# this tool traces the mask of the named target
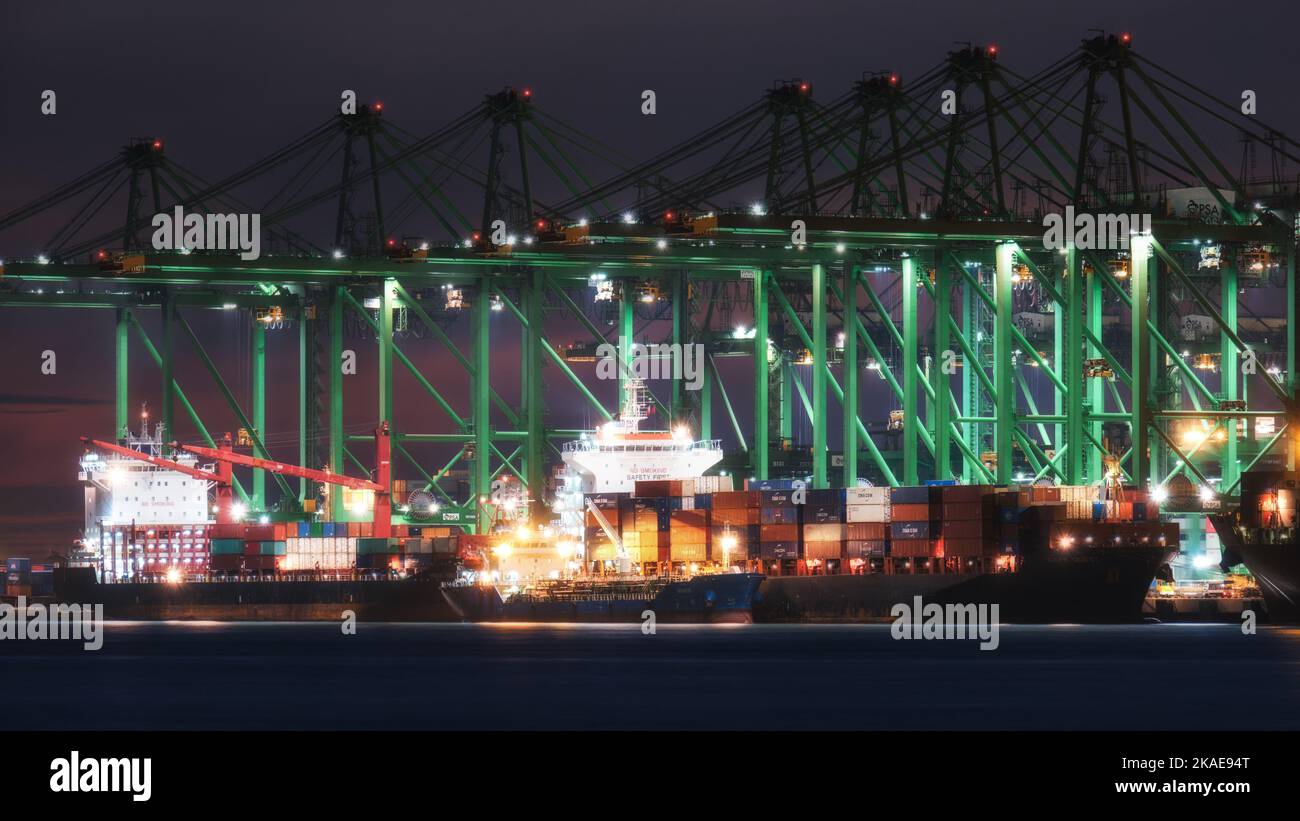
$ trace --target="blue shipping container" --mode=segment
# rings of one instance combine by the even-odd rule
[[[899,522],[890,523],[890,533],[892,538],[907,539],[931,539],[931,523],[927,521],[913,521]]]

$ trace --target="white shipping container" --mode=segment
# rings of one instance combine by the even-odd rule
[[[846,505],[877,505],[888,504],[890,497],[890,489],[886,487],[851,487],[846,489]]]
[[[866,522],[890,522],[890,506],[885,504],[851,504],[846,507],[846,521],[851,523]]]

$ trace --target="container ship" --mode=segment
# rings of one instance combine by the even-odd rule
[[[1254,577],[1262,595],[1269,621],[1293,623],[1300,622],[1300,547],[1297,543],[1297,501],[1300,494],[1300,472],[1277,470],[1253,470],[1242,473],[1240,505],[1236,511],[1209,517],[1223,545],[1222,567],[1225,571],[1235,564],[1243,563]]]
[[[61,599],[104,603],[109,619],[337,619],[348,609],[364,620],[467,621],[640,621],[647,610],[666,622],[886,621],[895,605],[921,595],[928,603],[997,604],[1002,621],[1109,622],[1137,620],[1152,579],[1164,573],[1179,544],[1177,524],[1162,524],[1144,493],[1118,492],[1105,501],[1095,487],[956,485],[811,489],[799,480],[749,480],[739,486],[728,475],[701,475],[722,459],[717,441],[696,441],[685,431],[641,431],[646,412],[635,383],[619,420],[563,449],[566,469],[549,523],[513,522],[473,536],[456,529],[392,524],[387,430],[376,430],[377,466],[373,480],[295,467],[234,452],[227,437],[218,448],[164,447],[160,435],[126,436],[114,443],[88,440],[81,473],[87,489],[87,536],[79,553],[47,576]],[[258,467],[370,495],[374,522],[246,520],[232,492],[231,465]],[[8,593],[23,589],[11,569]]]
[[[1158,522],[1145,495],[1127,491],[1117,500],[1098,500],[1099,488],[1083,486],[1014,487],[975,485],[809,489],[792,480],[748,481],[744,490],[732,490],[725,476],[690,480],[636,482],[633,493],[589,494],[586,542],[591,574],[614,573],[629,560],[634,570],[652,576],[695,575],[722,570],[765,577],[755,596],[753,615],[756,622],[889,621],[894,606],[920,595],[929,604],[998,604],[1000,619],[1011,622],[1122,622],[1138,620],[1153,579],[1168,575],[1168,563],[1179,548],[1178,525]],[[718,481],[729,486],[695,492]]]

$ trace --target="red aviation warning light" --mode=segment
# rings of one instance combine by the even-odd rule
[[[996,57],[998,50],[998,46],[995,44],[991,44],[987,46],[986,51],[990,57]]]
[[[161,139],[156,139],[152,141],[152,146],[153,150],[157,151],[161,151],[163,147],[163,143]]]
[[[800,82],[799,87],[800,92],[807,95],[810,91],[810,83],[806,82]]]
[[[522,93],[525,98],[530,98],[532,93],[530,88],[524,88]]]
[[[396,245],[396,240],[392,238],[388,238],[387,243],[388,247],[395,247]]]
[[[1127,32],[1120,34],[1120,41],[1125,45],[1129,45],[1131,42],[1131,34]]]
[[[897,85],[899,82],[899,78],[897,74],[891,74],[888,79],[888,82],[892,85]]]
[[[373,106],[373,110],[377,113],[382,113],[384,105],[381,101],[376,101]]]

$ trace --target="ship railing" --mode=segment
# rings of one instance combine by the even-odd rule
[[[598,440],[572,441],[564,443],[562,452],[588,452],[592,451],[613,452],[653,452],[676,451],[684,452],[721,450],[721,439],[710,439],[690,442],[663,442],[659,444],[603,442]]]

